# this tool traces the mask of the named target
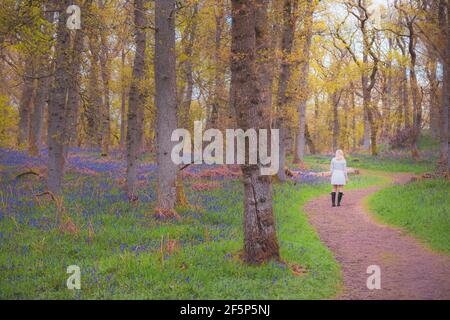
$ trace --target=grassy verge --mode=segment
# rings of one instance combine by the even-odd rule
[[[189,201],[197,207],[182,210],[183,221],[171,223],[161,223],[147,215],[154,198],[154,182],[142,188],[140,204],[130,205],[115,181],[105,176],[91,177],[83,175],[68,176],[65,193],[66,211],[80,230],[77,235],[60,234],[55,227],[56,219],[54,204],[43,200],[39,203],[30,197],[29,191],[41,188],[36,181],[13,182],[3,174],[4,187],[1,191],[0,240],[0,298],[105,299],[311,299],[331,298],[339,291],[341,279],[339,266],[328,249],[323,245],[300,209],[307,200],[328,191],[329,185],[325,182],[302,184],[289,183],[275,186],[274,201],[281,252],[286,264],[272,263],[259,267],[248,267],[235,258],[242,246],[242,185],[236,181],[223,180],[219,189],[193,192],[190,183],[186,189]],[[81,269],[81,290],[70,291],[66,287],[66,267],[77,264]],[[383,182],[383,177],[353,177],[348,188],[358,188]],[[290,268],[293,263],[307,268],[307,273],[301,276],[294,275]]]
[[[409,172],[417,174],[427,172],[434,171],[436,161],[433,159],[424,159],[416,161],[408,157],[378,156],[375,157],[366,155],[350,155],[346,157],[348,167],[350,167],[381,171],[390,172]],[[311,165],[318,164],[330,164],[331,156],[317,155],[310,155],[305,158],[305,162]]]
[[[450,183],[442,179],[435,180],[424,180],[404,185],[394,186],[384,189],[376,193],[369,197],[368,202],[369,207],[383,222],[404,228],[409,232],[431,246],[433,249],[450,254]]]

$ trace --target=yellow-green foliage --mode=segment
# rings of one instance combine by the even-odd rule
[[[15,144],[15,139],[11,139],[11,137],[15,137],[18,125],[18,114],[17,109],[10,105],[7,97],[3,95],[0,95],[0,147],[13,147]]]

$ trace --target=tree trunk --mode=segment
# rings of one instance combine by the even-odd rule
[[[450,45],[450,7],[449,3],[442,0],[440,0],[439,7],[439,24],[443,35],[445,52],[442,63],[443,65],[443,78],[442,99],[441,142],[440,153],[441,151],[441,160],[444,168],[445,168],[447,175],[450,175],[450,102]],[[447,15],[447,18],[444,16]]]
[[[294,163],[300,163],[303,161],[305,150],[305,138],[306,116],[306,103],[308,99],[308,80],[309,70],[310,50],[312,37],[313,15],[315,4],[315,0],[308,0],[304,23],[305,37],[302,50],[302,59],[304,59],[300,71],[301,76],[300,87],[301,97],[298,108],[298,126],[296,129],[296,142],[294,150]]]
[[[155,85],[156,92],[155,97],[155,103],[157,110],[157,162],[158,166],[157,173],[157,209],[156,214],[162,218],[171,217],[179,217],[175,211],[176,189],[177,165],[171,160],[171,151],[174,144],[170,139],[172,133],[177,127],[176,76],[175,26],[175,0],[155,0],[155,50],[154,63]]]
[[[50,77],[44,73],[48,72],[49,64],[47,60],[49,58],[44,56],[41,62],[42,66],[39,73],[40,77],[38,80],[35,98],[34,99],[34,106],[30,121],[29,148],[29,154],[32,156],[39,156],[39,149],[41,145],[42,129],[43,124],[44,114],[45,105],[47,104],[49,87],[50,83]]]
[[[352,122],[351,126],[352,134],[352,151],[355,151],[356,149],[357,144],[356,129],[356,111],[355,94],[355,90],[353,82],[350,85],[351,94],[352,114]]]
[[[111,136],[110,119],[110,88],[109,81],[110,75],[108,50],[108,42],[106,36],[105,31],[101,31],[100,36],[100,42],[101,46],[99,58],[103,92],[103,100],[101,112],[101,131],[102,135],[101,140],[101,156],[108,156],[111,141],[110,136]],[[102,1],[101,4],[100,9],[104,8],[104,4]]]
[[[449,72],[449,56],[450,52],[448,48],[448,39],[450,32],[448,29],[448,22],[446,18],[446,13],[448,10],[448,5],[445,0],[440,0],[439,3],[438,15],[440,31],[442,35],[442,39],[447,45],[444,49],[444,55],[440,57],[443,68],[443,81],[441,99],[440,129],[440,158],[439,162],[442,166],[443,171],[450,172],[446,167],[448,167],[447,163],[449,162],[448,151],[449,153],[450,148],[448,148],[448,140],[450,136],[450,131],[448,127],[450,122],[448,118],[450,114],[449,111],[450,88],[448,79],[450,75]]]
[[[222,36],[224,25],[224,0],[216,0],[215,12],[215,23],[216,27],[215,34],[215,49],[214,56],[215,64],[214,87],[214,94],[212,106],[210,124],[211,128],[218,128],[219,126],[223,129],[227,128],[226,125],[224,115],[224,89],[225,85],[224,76],[225,71],[221,57],[222,40],[223,34]]]
[[[193,56],[193,47],[196,39],[197,27],[198,4],[196,3],[194,6],[192,14],[190,18],[190,27],[188,31],[188,39],[184,49],[184,53],[187,60],[184,63],[184,73],[186,85],[182,99],[182,106],[180,112],[178,114],[178,122],[180,128],[190,128],[189,122],[190,118],[190,113],[194,83],[193,78],[193,66],[192,62]],[[177,173],[176,192],[177,195],[176,200],[176,205],[181,206],[187,206],[188,204],[187,198],[185,194],[182,175],[182,171],[180,169]],[[216,51],[217,49],[217,30],[216,32]]]
[[[317,153],[316,152],[316,148],[309,131],[308,125],[306,123],[305,125],[305,136],[306,144],[308,145],[310,153],[313,154]]]
[[[126,57],[125,51],[126,50],[122,49],[121,58],[121,115],[120,120],[121,118],[120,129],[120,147],[122,150],[125,148],[126,138],[126,88],[124,78],[125,59]]]
[[[91,61],[89,75],[89,85],[87,89],[88,93],[88,105],[86,109],[85,115],[87,119],[87,134],[90,147],[95,148],[101,147],[102,136],[101,127],[101,114],[103,102],[99,81],[99,67],[100,63],[99,58],[99,45],[96,33],[90,36],[89,43],[91,55]]]
[[[339,120],[338,113],[338,109],[340,98],[340,93],[334,92],[331,96],[331,102],[333,109],[333,127],[332,134],[333,132],[332,141],[332,148],[334,152],[338,149],[338,140],[340,132]]]
[[[286,119],[286,110],[289,99],[290,101],[290,96],[287,90],[288,84],[291,74],[291,54],[294,37],[296,18],[297,0],[284,0],[283,17],[283,26],[281,48],[283,57],[282,60],[278,86],[277,99],[277,126],[280,130],[279,165],[278,177],[281,182],[286,180],[285,168],[286,152],[286,146],[288,133]]]
[[[65,157],[64,159],[66,141],[64,141],[66,123],[66,97],[69,84],[68,70],[70,61],[68,51],[70,39],[66,25],[67,14],[66,9],[70,1],[66,0],[59,1],[60,14],[58,18],[55,51],[55,69],[54,82],[51,91],[48,107],[48,171],[47,186],[48,190],[56,196],[60,196],[62,192],[62,181],[64,174]]]
[[[267,0],[232,0],[232,14],[233,18],[232,31],[232,61],[231,66],[234,99],[233,100],[237,114],[238,126],[244,130],[249,128],[262,129],[270,129],[271,83],[272,72],[271,67],[272,61],[267,20]],[[270,176],[260,176],[261,165],[258,161],[256,165],[245,164],[241,166],[243,174],[244,192],[244,248],[243,259],[249,264],[259,264],[273,259],[280,260],[279,247],[276,235],[275,220],[272,205],[272,188]]]
[[[24,69],[22,93],[19,105],[19,120],[18,145],[20,146],[26,144],[29,136],[30,122],[30,117],[32,110],[32,103],[35,83],[34,78],[33,58],[31,56],[27,56],[24,60],[25,65]]]
[[[408,22],[409,36],[409,40],[408,49],[410,56],[410,80],[412,97],[413,109],[413,125],[411,137],[411,150],[413,159],[418,160],[420,156],[419,154],[419,150],[417,145],[417,141],[420,133],[421,125],[422,112],[421,99],[415,70],[416,60],[416,51],[415,53],[416,37],[414,31],[413,22]]]
[[[69,146],[73,146],[77,140],[79,111],[80,103],[81,76],[82,54],[84,50],[84,31],[80,30],[77,30],[75,36],[72,55],[72,60],[70,70],[71,81],[69,83],[68,96],[67,105],[68,103],[67,118],[67,137]],[[92,1],[87,1],[82,9],[83,10],[88,9]]]
[[[134,0],[134,22],[135,28],[134,33],[136,50],[133,65],[131,84],[129,94],[129,98],[127,120],[127,151],[126,155],[127,165],[127,189],[129,200],[132,201],[137,199],[137,193],[135,189],[137,176],[138,157],[142,132],[141,119],[145,101],[145,97],[143,91],[140,87],[141,82],[144,78],[145,72],[145,60],[146,38],[146,33],[144,29],[146,22],[144,8],[144,0]]]
[[[50,80],[51,80],[50,74],[49,47],[48,52],[44,52],[39,58],[39,63],[37,75],[38,76],[36,92],[34,99],[34,107],[31,116],[30,121],[29,144],[29,154],[33,156],[39,156],[39,149],[41,145],[43,123],[45,107],[48,101],[49,97]],[[44,19],[49,23],[53,23],[53,13],[47,12],[44,15]],[[44,6],[45,10],[49,6]]]

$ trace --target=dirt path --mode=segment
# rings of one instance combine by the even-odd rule
[[[305,205],[305,210],[311,223],[316,228],[321,239],[331,250],[342,267],[344,286],[343,292],[337,299],[450,299],[450,257],[433,252],[400,229],[380,224],[370,217],[364,205],[364,198],[370,194],[384,187],[377,186],[364,189],[345,191],[342,207],[331,207],[330,194],[312,200]],[[381,289],[368,290],[366,283],[369,276],[366,272],[369,265],[379,265],[381,272]],[[407,183],[412,175],[405,174],[394,174],[393,178],[395,183]]]

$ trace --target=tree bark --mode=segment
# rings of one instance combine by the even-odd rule
[[[144,27],[146,23],[144,7],[144,0],[134,0],[134,23],[135,27],[134,34],[136,50],[133,65],[131,84],[129,93],[129,97],[127,119],[127,131],[126,135],[127,149],[126,153],[127,167],[127,189],[129,200],[132,201],[137,199],[136,185],[138,160],[139,151],[142,132],[141,119],[143,115],[143,110],[145,101],[145,97],[142,89],[140,89],[140,82],[144,79],[145,71],[145,60],[146,38],[146,33]]]
[[[68,74],[70,59],[68,50],[69,46],[69,34],[66,25],[67,14],[66,9],[69,4],[69,0],[61,0],[58,7],[60,14],[58,18],[55,51],[55,71],[54,82],[51,90],[48,108],[48,171],[47,186],[48,190],[56,196],[60,196],[62,192],[62,180],[64,175],[65,153],[66,142],[64,138],[66,125],[66,97],[69,84]]]
[[[420,132],[421,126],[422,110],[420,93],[415,70],[416,62],[416,51],[415,53],[416,37],[414,31],[413,21],[407,21],[409,33],[409,40],[408,49],[410,56],[410,73],[409,71],[411,88],[413,108],[413,125],[411,139],[411,147],[412,157],[416,160],[420,158],[417,142]]]
[[[301,97],[298,108],[298,126],[296,129],[296,142],[294,150],[294,163],[301,163],[303,160],[305,152],[305,146],[306,142],[305,139],[306,117],[306,103],[308,99],[308,80],[309,70],[310,50],[312,39],[313,16],[315,5],[315,0],[308,0],[307,5],[304,24],[305,36],[302,51],[302,59],[304,59],[300,69],[301,78],[300,85]]]
[[[84,31],[80,30],[76,30],[73,47],[71,64],[70,69],[70,76],[71,80],[69,84],[67,103],[68,103],[67,118],[67,137],[69,146],[73,146],[77,140],[79,111],[80,104],[81,78],[82,55],[85,48],[84,43]],[[82,9],[83,11],[88,9],[93,0],[86,2]]]
[[[270,129],[271,83],[272,72],[271,68],[272,62],[272,54],[270,48],[269,34],[267,22],[267,0],[232,0],[232,58],[231,69],[232,73],[233,101],[237,115],[238,126],[244,130],[249,128],[262,129]],[[259,264],[273,259],[280,260],[279,247],[276,235],[275,220],[272,205],[272,188],[270,176],[260,176],[260,170],[261,164],[258,159],[258,164],[251,165],[247,164],[241,165],[243,174],[244,192],[244,247],[243,260],[250,264]]]
[[[124,78],[125,59],[126,57],[125,51],[126,50],[122,49],[121,58],[121,114],[120,121],[121,119],[120,126],[120,147],[122,150],[125,148],[126,138],[126,88]]]
[[[296,21],[297,0],[284,0],[283,15],[283,26],[281,46],[282,54],[283,56],[281,64],[281,69],[279,77],[277,96],[277,127],[280,131],[280,146],[279,151],[280,153],[278,177],[280,181],[286,181],[285,167],[286,147],[288,132],[286,117],[286,112],[287,105],[290,99],[290,95],[287,91],[288,84],[291,74],[291,53],[293,44]]]
[[[175,27],[175,0],[155,0],[155,50],[154,63],[155,85],[156,90],[155,99],[155,103],[157,110],[157,162],[158,166],[157,173],[157,208],[156,215],[164,218],[169,217],[179,217],[175,211],[177,166],[171,159],[171,151],[174,144],[170,139],[172,132],[177,128],[176,75]]]
[[[101,127],[101,114],[103,102],[99,79],[99,67],[100,63],[99,56],[99,43],[97,34],[94,32],[89,39],[89,44],[91,55],[91,59],[89,75],[89,85],[87,89],[88,93],[88,104],[85,113],[87,124],[87,134],[90,147],[95,148],[101,147],[102,136]]]
[[[446,17],[449,11],[448,4],[445,0],[439,0],[439,10],[438,15],[440,31],[442,35],[444,54],[441,58],[441,62],[443,67],[443,80],[441,100],[441,110],[440,133],[440,161],[443,171],[450,172],[450,159],[449,154],[450,149],[448,143],[449,143],[450,133],[449,125],[450,123],[449,118],[450,114],[449,110],[450,100],[450,86],[449,82],[450,72],[449,66],[450,62],[450,47],[449,40],[450,30],[448,29],[450,17]]]
[[[34,106],[30,121],[29,144],[29,154],[32,156],[39,156],[39,149],[41,145],[42,130],[44,114],[45,107],[47,103],[48,98],[48,94],[50,82],[50,77],[43,75],[44,72],[48,72],[49,66],[48,57],[43,57],[41,62],[42,66],[39,73],[41,76],[38,80],[35,98],[34,99]]]
[[[39,63],[37,75],[37,84],[36,93],[34,99],[34,107],[31,116],[30,121],[29,144],[29,154],[33,156],[39,156],[39,149],[41,145],[43,121],[44,119],[44,113],[49,97],[49,92],[51,76],[49,71],[51,68],[49,57],[50,48],[48,48],[49,51],[43,53],[39,58]],[[53,23],[53,13],[47,12],[44,15],[44,19],[49,23]],[[49,8],[45,4],[44,9]]]
[[[35,81],[34,80],[34,73],[33,58],[27,55],[24,59],[24,69],[22,93],[19,106],[19,120],[18,145],[20,146],[26,144],[29,136],[30,124],[30,117],[32,110],[32,102],[33,98]]]

